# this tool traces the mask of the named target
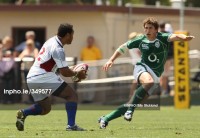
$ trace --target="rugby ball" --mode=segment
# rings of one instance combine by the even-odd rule
[[[88,70],[88,65],[84,63],[81,63],[77,65],[72,69],[75,71],[87,70],[86,71]]]
[[[89,67],[88,64],[82,63],[78,64],[73,68],[73,71],[78,71],[85,70],[87,72]],[[76,82],[77,81],[79,81],[79,78],[75,76],[74,77],[73,75],[72,80]]]

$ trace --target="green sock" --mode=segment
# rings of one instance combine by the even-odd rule
[[[104,118],[105,121],[108,122],[116,118],[120,117],[125,114],[126,110],[127,112],[128,107],[125,107],[124,104],[120,106],[114,111],[109,114],[107,114]]]
[[[128,107],[123,104],[124,105],[119,106],[117,109],[110,113],[105,116],[104,119],[107,123],[108,122],[112,120],[122,116],[123,115],[124,115],[127,110],[127,109],[133,111],[135,107],[131,106],[132,107]],[[132,104],[139,104],[144,98],[147,93],[143,87],[141,86],[135,91],[135,95],[134,95]]]
[[[132,104],[131,102],[132,106],[131,105],[128,109],[128,111],[132,111],[132,113],[137,106],[137,104],[138,104],[143,100],[147,93],[145,89],[144,89],[142,85],[138,88],[136,89],[138,90],[136,90],[134,95],[132,99]]]

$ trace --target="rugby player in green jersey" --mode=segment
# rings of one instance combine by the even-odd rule
[[[159,78],[163,72],[164,70],[164,65],[166,61],[168,52],[169,46],[171,46],[169,42],[176,41],[188,41],[192,40],[195,36],[187,36],[183,34],[178,34],[164,33],[158,32],[159,25],[157,20],[153,17],[149,17],[143,21],[144,33],[144,35],[137,36],[137,37],[133,39],[128,41],[120,46],[119,47],[110,58],[103,67],[103,70],[107,71],[113,64],[116,58],[125,53],[128,49],[137,48],[140,50],[141,54],[141,61],[136,64],[134,70],[134,77],[140,85],[136,90],[134,94],[130,100],[129,101],[127,105],[134,105],[132,106],[124,106],[124,104],[118,107],[117,109],[110,113],[104,116],[100,117],[99,121],[100,127],[101,129],[105,128],[108,124],[108,122],[121,116],[124,115],[124,119],[128,121],[131,121],[133,113],[138,104],[139,104],[144,100],[150,95],[151,95],[158,86],[159,84]]]

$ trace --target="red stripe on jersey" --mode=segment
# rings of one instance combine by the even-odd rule
[[[56,63],[55,62],[51,56],[51,59],[44,63],[40,64],[40,67],[46,71],[49,72],[53,71],[52,70],[52,69]]]

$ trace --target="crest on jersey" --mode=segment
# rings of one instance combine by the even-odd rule
[[[156,41],[155,43],[155,47],[159,48],[160,46],[160,45],[159,41]]]

